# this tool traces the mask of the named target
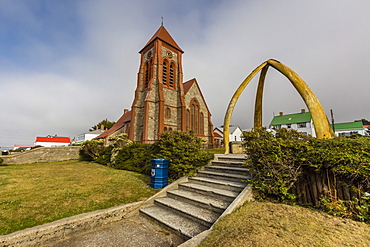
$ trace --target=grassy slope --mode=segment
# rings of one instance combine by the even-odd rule
[[[230,215],[226,216],[217,223],[212,233],[200,246],[204,247],[209,246],[295,246],[370,246],[370,226],[364,223],[356,222],[351,220],[333,217],[323,213],[297,206],[292,206],[263,202],[250,202],[247,203]]]
[[[85,162],[73,161],[66,161],[64,162],[56,162],[18,165],[0,166],[0,235],[7,234],[19,230],[81,213],[141,200],[150,196],[157,192],[153,189],[147,187],[150,177],[137,173],[113,169],[98,164]]]

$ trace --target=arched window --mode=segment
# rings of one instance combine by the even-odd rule
[[[164,132],[167,132],[167,127],[164,127]]]
[[[169,128],[170,133],[172,130],[172,128]]]
[[[148,76],[149,74],[148,82],[151,80],[152,76],[152,69],[153,59],[151,58],[149,62],[149,64],[148,71],[149,69]]]
[[[200,134],[203,135],[204,135],[204,116],[202,112],[200,115]]]
[[[187,128],[188,128],[194,131],[194,134],[204,134],[204,117],[203,113],[200,112],[200,108],[199,103],[195,98],[191,101],[190,108],[190,112],[188,109],[187,112],[186,120]],[[189,116],[190,114],[190,118]]]
[[[195,105],[195,125],[194,130],[195,134],[199,134],[199,105]]]
[[[195,106],[192,102],[191,107],[191,125],[190,127],[193,131],[194,130],[195,124]]]
[[[162,76],[163,84],[166,85],[167,85],[167,66],[168,66],[166,61],[164,61],[163,64],[163,71]]]
[[[188,131],[190,128],[190,111],[188,110],[186,110],[186,130]]]
[[[174,67],[175,67],[173,63],[171,63],[170,66],[169,81],[169,86],[173,88],[174,86]]]
[[[144,86],[145,84],[144,88],[147,88],[149,83],[149,65],[147,61],[145,64],[145,71],[144,82]]]
[[[168,106],[165,111],[165,117],[167,118],[171,118],[171,110]]]

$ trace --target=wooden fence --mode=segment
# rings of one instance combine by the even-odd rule
[[[350,200],[354,197],[359,198],[362,190],[362,188],[359,182],[354,180],[340,176],[336,175],[328,169],[324,168],[316,172],[314,168],[305,166],[303,169],[303,174],[289,191],[297,196],[297,203],[301,205],[308,206],[320,206],[320,197],[324,196],[328,198],[332,198],[344,200]]]

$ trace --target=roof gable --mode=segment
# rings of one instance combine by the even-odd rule
[[[235,131],[239,129],[240,131],[241,132],[242,132],[241,128],[239,126],[231,125],[229,128],[229,135],[235,134],[234,133]],[[224,128],[222,127],[217,127],[213,130],[216,131],[216,129],[220,131],[222,133],[224,133]]]
[[[154,40],[159,39],[164,42],[178,50],[183,53],[185,52],[177,45],[177,44],[168,32],[163,25],[162,25],[147,43],[144,47],[143,49],[141,49],[139,53],[141,53],[148,45],[154,41]]]
[[[201,98],[203,101],[207,109],[207,110],[211,116],[211,114],[210,111],[203,95],[198,83],[197,82],[195,78],[192,79],[183,83],[184,93],[185,96],[189,91],[194,84],[197,88],[201,97]]]
[[[296,123],[310,122],[312,118],[310,112],[305,112],[303,113],[289,114],[281,116],[275,116],[272,120],[270,124],[271,125],[272,125],[291,124]]]

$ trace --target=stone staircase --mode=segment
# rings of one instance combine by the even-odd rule
[[[157,222],[169,230],[177,234],[185,240],[192,238],[202,232],[209,229],[247,185],[246,181],[249,177],[248,169],[243,167],[244,156],[226,155],[219,156],[208,165],[204,167],[193,177],[189,177],[186,182],[179,183],[177,189],[172,190],[168,190],[164,197],[154,199],[154,204],[140,209],[141,214]]]

